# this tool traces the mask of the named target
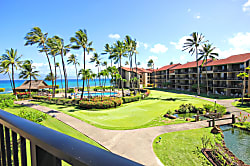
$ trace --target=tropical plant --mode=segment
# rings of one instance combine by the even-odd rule
[[[79,76],[81,76],[81,78],[83,81],[84,83],[86,81],[90,74],[90,69],[85,70],[87,69],[81,69],[78,73]],[[83,97],[83,95],[84,89],[82,89],[81,100]]]
[[[65,82],[65,98],[67,98],[67,91],[68,87],[67,80],[67,74],[66,67],[64,61],[64,55],[65,57],[68,52],[69,52],[71,47],[69,46],[71,45],[66,45],[64,44],[64,40],[61,38],[57,36],[54,36],[52,39],[52,48],[60,55],[61,55],[63,70]]]
[[[18,70],[16,69],[20,67],[21,67],[22,61],[21,63],[20,59],[22,56],[23,55],[18,56],[17,54],[17,50],[14,50],[12,47],[9,51],[7,48],[6,53],[7,54],[3,54],[0,59],[1,59],[1,66],[2,64],[7,71],[10,65],[11,66],[12,72],[11,71],[12,75],[12,82],[14,95],[16,95],[15,83],[14,74],[14,69]]]
[[[27,33],[25,37],[26,42],[25,45],[25,46],[30,45],[37,44],[39,49],[38,51],[41,52],[45,52],[45,54],[47,58],[50,70],[50,73],[54,73],[52,71],[51,63],[49,57],[48,51],[49,51],[48,47],[46,46],[48,33],[43,33],[39,27],[33,27],[30,32]],[[52,87],[54,90],[54,81],[52,78],[51,82],[52,80]]]
[[[154,78],[153,77],[154,81],[154,88],[155,86],[155,74],[154,65],[154,61],[151,59],[150,59],[147,64],[148,67],[153,68]]]
[[[36,80],[37,80],[37,76],[39,76],[39,71],[34,71],[35,67],[36,66],[32,66],[32,61],[28,60],[26,60],[21,67],[21,71],[19,75],[19,78],[28,79],[29,77],[29,93],[31,98],[31,82],[32,78]]]
[[[196,56],[197,72],[197,83],[198,87],[197,90],[197,94],[200,95],[200,75],[198,61],[198,52],[199,52],[198,48],[201,44],[205,42],[204,40],[204,36],[203,35],[198,33],[199,32],[193,32],[190,37],[191,38],[187,38],[185,43],[184,44],[182,52],[183,51],[189,50],[188,51],[192,56],[195,52]]]
[[[119,41],[116,41],[116,43],[114,43],[113,53],[111,57],[115,59],[115,63],[118,63],[119,61],[120,72],[121,78],[122,76],[122,57],[127,57],[126,49],[125,44],[121,41],[117,40]],[[120,82],[122,90],[122,95],[124,98],[124,94],[123,83],[121,80]]]
[[[8,61],[4,61],[6,62],[1,62],[0,65],[0,73],[1,73],[5,74],[3,75],[8,74],[9,79],[11,86],[12,90],[13,89],[13,85],[12,80],[10,74],[9,68]]]
[[[75,32],[75,37],[71,37],[70,40],[71,43],[74,43],[71,48],[74,49],[80,49],[81,47],[83,48],[84,56],[84,68],[82,69],[87,69],[85,68],[86,64],[85,66],[86,60],[85,61],[86,57],[86,51],[89,55],[89,52],[96,50],[95,49],[91,47],[93,42],[91,40],[89,43],[86,29],[82,30],[81,28],[79,31]],[[83,83],[83,92],[84,90],[84,81]],[[83,97],[83,93],[82,92],[81,98]]]
[[[204,44],[202,47],[202,49],[200,49],[199,54],[201,55],[199,59],[198,60],[198,61],[203,60],[201,67],[202,65],[203,67],[205,63],[206,76],[206,80],[207,94],[209,96],[208,78],[207,73],[207,68],[208,58],[210,58],[214,60],[214,58],[215,60],[217,56],[218,58],[219,54],[217,53],[212,52],[216,49],[216,47],[212,47],[212,44]]]
[[[67,59],[68,64],[72,64],[71,63],[75,66],[77,81],[77,87],[79,90],[78,79],[77,66],[75,65],[80,65],[76,56],[77,55],[72,54],[68,57],[68,61]]]
[[[109,57],[108,57],[111,61],[111,68],[113,63],[112,62],[112,55],[111,57],[113,50],[113,48],[108,45],[110,44],[105,44],[104,48],[106,49],[104,51],[106,52],[101,54],[105,54],[109,53]]]
[[[248,78],[249,77],[247,73],[245,72],[241,72],[243,73],[240,73],[236,76],[242,78],[243,85],[242,94],[242,106],[243,104],[243,100],[245,92],[245,86],[246,88],[245,82],[246,84],[245,78]],[[249,68],[249,67],[248,66],[248,68]]]
[[[56,67],[60,68],[59,69],[61,80],[61,86],[63,90],[62,76],[61,70],[59,62],[56,62]],[[55,77],[55,79],[56,79],[56,78]]]
[[[97,67],[98,71],[97,75],[99,79],[99,86],[101,86],[100,75],[99,73],[100,71],[101,59],[99,55],[97,54],[99,53],[94,53],[94,54],[90,59],[90,63],[94,63],[95,61],[95,67]]]

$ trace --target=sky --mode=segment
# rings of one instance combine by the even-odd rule
[[[207,40],[215,46],[220,59],[233,55],[250,52],[250,0],[211,0],[209,1],[199,0],[128,0],[124,1],[120,0],[52,0],[27,0],[23,1],[17,0],[0,0],[0,55],[4,54],[10,48],[17,49],[18,55],[22,55],[22,60],[28,59],[33,61],[42,78],[49,73],[49,69],[46,56],[38,52],[36,45],[30,46],[24,46],[25,41],[24,37],[33,27],[37,26],[41,28],[44,33],[47,32],[50,37],[57,35],[63,38],[66,44],[70,44],[69,39],[80,29],[86,29],[89,40],[93,42],[93,46],[98,54],[103,53],[105,43],[113,44],[116,40],[123,40],[127,34],[137,41],[138,45],[137,50],[139,53],[136,57],[141,64],[139,67],[147,68],[147,63],[149,59],[153,59],[155,63],[155,68],[159,68],[170,63],[170,62],[183,64],[195,60],[196,57],[182,51],[183,44],[188,36],[193,32],[198,32],[203,34]],[[83,55],[82,50],[73,50],[67,55],[76,54],[81,65],[77,68],[83,68]],[[73,65],[67,65],[68,78],[75,78],[75,69]],[[87,67],[97,72],[95,65],[88,62],[93,53],[87,56]],[[0,74],[0,79],[8,79],[7,75]],[[102,60],[107,61],[107,55],[102,55]],[[21,71],[16,71],[15,77],[18,79],[18,73]],[[59,55],[56,61],[61,62]],[[122,59],[123,64],[128,59]]]

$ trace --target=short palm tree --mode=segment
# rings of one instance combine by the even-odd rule
[[[99,57],[98,53],[94,53],[94,54],[90,59],[90,63],[95,63],[95,67],[97,67],[98,71],[97,75],[99,79],[99,86],[101,86],[100,73],[99,75],[100,70],[101,60],[100,55]]]
[[[88,76],[90,73],[90,69],[85,70],[87,69],[81,69],[78,73],[79,76],[81,76],[81,78],[83,81],[84,83],[86,81]],[[83,98],[83,94],[84,90],[82,90],[81,99]]]
[[[203,48],[199,51],[200,56],[201,55],[199,59],[198,60],[198,61],[203,60],[202,65],[203,67],[205,63],[206,75],[206,79],[207,95],[209,96],[208,78],[207,77],[207,69],[206,65],[208,61],[208,57],[210,59],[214,59],[212,60],[217,59],[215,58],[219,56],[219,54],[217,53],[212,52],[217,48],[215,47],[213,47],[212,44],[205,44],[201,47]]]
[[[21,67],[22,61],[20,61],[20,60],[22,56],[23,55],[18,56],[17,54],[17,50],[15,50],[12,48],[9,50],[7,49],[5,54],[2,55],[0,59],[1,59],[1,64],[5,63],[4,64],[4,67],[9,68],[9,66],[11,66],[12,72],[11,71],[12,75],[12,82],[14,95],[16,95],[15,83],[14,74],[14,69],[18,70],[16,69],[20,67]]]
[[[41,29],[38,27],[33,27],[30,32],[27,33],[25,37],[26,42],[25,45],[25,46],[29,45],[38,44],[39,52],[45,52],[45,54],[47,58],[51,74],[52,72],[53,74],[52,69],[51,63],[50,61],[48,51],[49,50],[46,45],[48,33],[43,33]],[[54,81],[52,78],[52,87],[54,90]]]
[[[153,77],[154,81],[154,88],[155,86],[155,79],[154,66],[154,61],[151,59],[150,59],[147,64],[148,67],[153,68],[154,78]]]
[[[243,85],[242,94],[242,104],[243,106],[243,101],[245,93],[245,86],[246,88],[245,82],[246,84],[245,78],[248,78],[249,77],[247,73],[245,72],[241,72],[243,73],[240,73],[236,76],[242,78]],[[245,69],[250,69],[249,67]]]
[[[182,52],[183,51],[189,50],[188,51],[192,56],[195,52],[196,56],[197,72],[197,86],[198,84],[197,90],[197,94],[200,95],[200,75],[198,61],[198,50],[199,52],[198,48],[203,42],[204,44],[204,37],[203,35],[198,33],[199,32],[194,32],[192,33],[190,38],[186,39],[186,42],[184,44]]]
[[[28,77],[30,82],[29,84],[29,88],[30,98],[31,96],[31,82],[32,78],[36,80],[37,80],[37,76],[39,76],[39,71],[34,71],[35,67],[36,66],[32,66],[32,61],[28,60],[26,60],[21,67],[21,71],[19,75],[19,78],[28,79]]]
[[[9,79],[11,86],[12,90],[13,89],[13,85],[12,80],[10,74],[9,68],[8,61],[4,61],[6,62],[1,62],[0,65],[0,73],[5,74],[3,75],[8,74]]]
[[[111,68],[112,66],[112,55],[111,57],[113,50],[113,48],[108,45],[110,44],[105,44],[104,48],[106,49],[104,51],[106,52],[101,54],[105,54],[109,53],[109,57],[108,57],[111,61]]]
[[[63,90],[62,76],[61,70],[59,62],[56,62],[56,67],[60,68],[59,69],[61,80],[61,86]],[[55,78],[56,80],[56,77]]]
[[[77,66],[78,65],[80,65],[76,56],[77,55],[71,54],[68,58],[67,62],[69,63],[67,64],[73,64],[75,66],[77,81],[77,87],[79,90],[78,79]]]

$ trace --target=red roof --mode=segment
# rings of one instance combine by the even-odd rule
[[[161,71],[170,69],[177,66],[182,65],[179,63],[177,64],[167,65],[162,67],[157,70],[157,71]]]
[[[138,74],[143,73],[151,73],[152,72],[151,69],[149,69],[137,68],[137,73],[140,73]],[[127,71],[131,71],[131,69],[127,67],[122,67],[122,69]],[[132,71],[136,73],[136,68],[133,68]]]
[[[231,56],[225,59],[217,60],[210,63],[207,65],[210,66],[220,65],[227,64],[238,63],[245,62],[249,60],[250,60],[250,53],[245,53],[247,54],[243,54],[235,55]]]
[[[197,67],[197,62],[195,61],[191,61],[193,62],[189,62],[185,64],[176,66],[177,67],[173,67],[172,70],[181,69],[190,68]],[[198,61],[198,64],[199,66],[202,65],[203,60]],[[208,63],[206,64],[210,64],[212,60],[213,59],[208,59]]]

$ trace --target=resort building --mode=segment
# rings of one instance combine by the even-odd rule
[[[236,76],[241,72],[245,72],[249,74],[250,71],[246,69],[250,64],[250,53],[243,54],[234,55],[224,59],[216,60],[208,59],[207,63],[202,65],[202,60],[198,62],[199,68],[200,87],[201,93],[206,93],[208,88],[208,92],[211,94],[217,94],[230,96],[241,97],[242,93],[242,89],[245,83],[246,94],[250,92],[250,77],[243,79]],[[197,62],[193,61],[185,64],[177,64],[167,65],[155,70],[149,69],[137,68],[133,68],[133,71],[128,68],[122,67],[123,74],[123,78],[129,80],[137,74],[140,79],[140,85],[146,87],[149,85],[155,84],[155,87],[162,87],[170,89],[183,90],[197,92]],[[123,87],[131,87],[129,81],[127,81]]]

